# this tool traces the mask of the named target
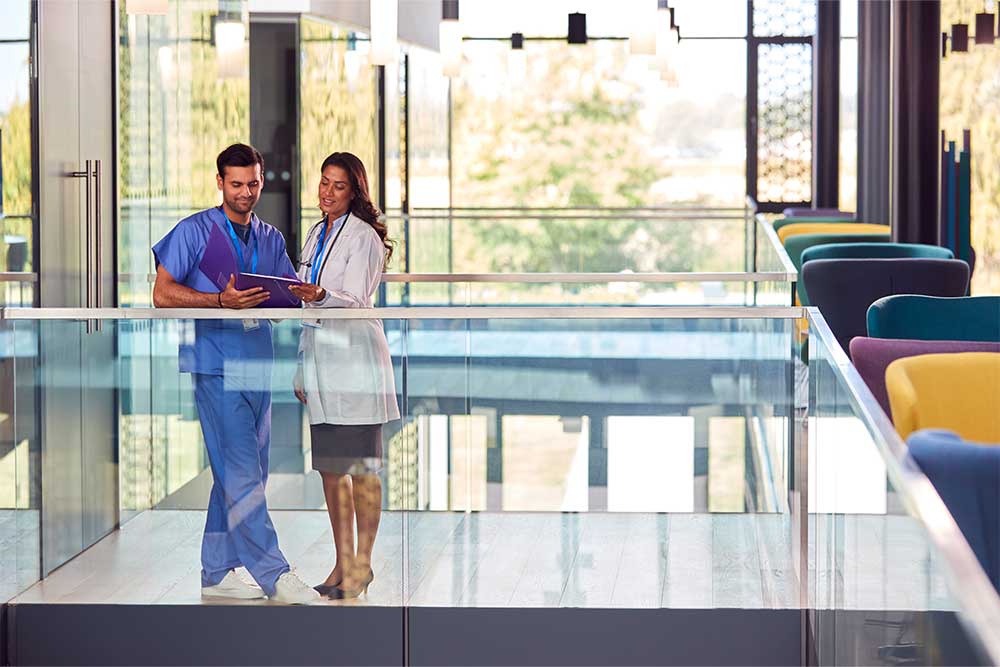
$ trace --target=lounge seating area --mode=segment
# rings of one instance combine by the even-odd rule
[[[788,209],[772,224],[799,274],[795,297],[800,305],[817,307],[844,350],[907,446],[913,462],[927,475],[950,510],[993,585],[1000,590],[1000,296],[969,296],[972,267],[949,248],[926,244],[892,243],[888,226],[864,224],[836,211]]]

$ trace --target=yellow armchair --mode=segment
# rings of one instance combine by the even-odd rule
[[[863,223],[833,223],[803,222],[785,225],[776,231],[779,239],[783,244],[788,237],[804,234],[891,234],[889,225],[883,225]]]
[[[905,439],[914,431],[927,428],[947,429],[958,433],[963,439],[981,443],[1000,443],[1000,353],[972,352],[973,353],[933,354],[902,358],[890,363],[886,371],[886,385],[894,424],[900,436]]]

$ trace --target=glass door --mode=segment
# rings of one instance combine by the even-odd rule
[[[39,194],[38,258],[39,302],[41,306],[91,308],[114,305],[113,254],[113,128],[114,108],[112,54],[115,47],[112,0],[95,0],[83,3],[43,1],[37,3]],[[116,395],[112,378],[115,342],[114,331],[93,320],[67,330],[57,346],[41,346],[42,377],[36,391],[44,408],[40,424],[42,492],[42,574],[48,573],[114,529],[118,522],[116,421],[114,414]],[[50,374],[62,368],[76,369],[80,380],[69,384]]]

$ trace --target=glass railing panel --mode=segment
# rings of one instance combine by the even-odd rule
[[[37,274],[20,272],[12,272],[4,273],[0,272],[0,307],[18,307],[25,308],[33,306],[37,289]]]
[[[266,500],[283,552],[309,584],[325,581],[337,559],[327,490],[314,468],[324,456],[309,424],[317,419],[294,396],[301,337],[316,336],[302,358],[318,401],[320,375],[339,402],[365,394],[373,373],[382,378],[383,399],[398,401],[400,416],[385,414],[376,452],[351,500],[378,511],[380,525],[359,524],[354,550],[370,544],[375,581],[364,602],[373,605],[587,608],[810,609],[808,626],[818,664],[869,664],[877,660],[904,660],[914,650],[927,661],[978,663],[992,646],[988,620],[1000,603],[927,481],[905,463],[901,444],[820,318],[810,315],[809,355],[802,354],[798,309],[553,311],[475,309],[407,312],[411,319],[375,319],[362,312],[326,312],[320,330],[301,326],[302,312],[276,312],[266,359],[234,357],[223,368],[216,402],[199,399],[196,379],[179,369],[203,327],[244,326],[242,320],[145,319],[142,310],[109,311],[101,326],[73,319],[27,319],[21,310],[5,311],[0,336],[3,387],[14,386],[15,436],[0,428],[15,482],[15,549],[0,552],[26,582],[38,576],[40,532],[50,564],[97,541],[96,554],[110,548],[88,508],[100,506],[108,470],[118,477],[124,540],[155,527],[152,540],[121,559],[106,558],[107,582],[97,602],[196,602],[200,586],[199,552],[212,483],[200,411],[227,409],[248,392],[269,393],[271,427]],[[42,435],[50,453],[72,451],[74,467],[46,462],[46,513],[63,506],[66,515],[39,526]],[[168,586],[127,587],[129,574],[158,563],[170,571]],[[385,354],[375,359],[369,333],[384,335]],[[81,557],[52,577],[85,567]]]
[[[424,321],[407,335],[407,418],[416,421],[418,450],[411,479],[406,592],[411,606],[655,607],[666,606],[732,607],[768,605],[778,592],[762,589],[757,534],[761,530],[787,545],[790,538],[787,501],[792,393],[793,319],[737,319],[476,319],[465,322]],[[741,551],[748,568],[732,577],[729,571],[730,550]],[[637,575],[618,578],[619,567]]]
[[[41,460],[36,411],[37,403],[32,387],[37,365],[36,323],[0,321],[0,398],[0,507],[1,524],[0,533],[0,599],[5,600],[26,589],[39,579],[41,565],[40,550]]]
[[[990,664],[975,625],[966,625],[965,610],[977,606],[948,574],[955,571],[955,555],[945,555],[929,533],[922,515],[929,503],[940,505],[940,501],[919,473],[906,469],[898,437],[823,322],[810,321],[809,381],[810,387],[807,448],[810,552],[807,585],[817,664],[830,665],[887,663]],[[957,564],[977,571],[979,564],[959,556]],[[997,599],[990,586],[987,597],[996,606]]]

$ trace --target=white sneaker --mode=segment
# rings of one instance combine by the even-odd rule
[[[202,598],[253,599],[260,599],[265,597],[263,590],[256,584],[242,577],[235,571],[229,571],[218,585],[202,587]]]
[[[292,570],[281,575],[276,583],[275,590],[275,594],[270,597],[271,600],[287,604],[308,604],[320,600],[320,595],[311,587],[300,579]]]

